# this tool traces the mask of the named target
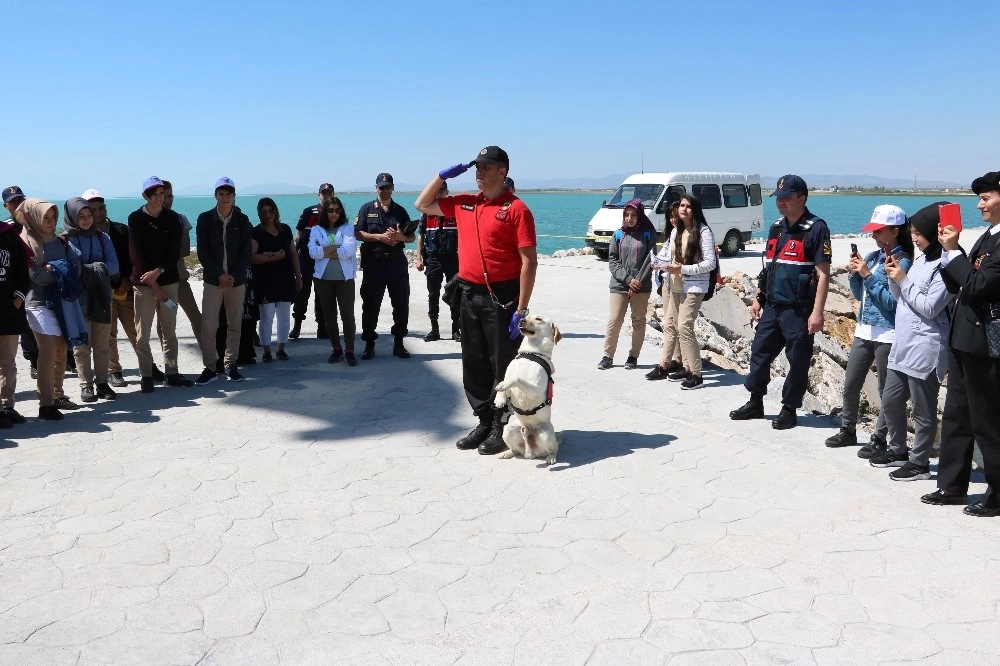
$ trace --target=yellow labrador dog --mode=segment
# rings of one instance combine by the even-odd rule
[[[519,329],[523,337],[518,354],[508,366],[503,380],[496,387],[495,407],[500,408],[509,408],[512,416],[503,431],[503,439],[509,450],[501,454],[500,458],[511,458],[516,455],[528,459],[545,458],[547,466],[555,463],[559,444],[551,420],[552,375],[555,371],[552,356],[554,346],[562,337],[556,325],[541,316],[531,315],[521,321]]]

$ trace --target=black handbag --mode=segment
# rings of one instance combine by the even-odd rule
[[[460,286],[458,277],[456,273],[443,287],[441,299],[449,306],[457,305],[460,296],[459,292]]]
[[[991,307],[990,317],[986,323],[984,328],[986,333],[988,353],[991,358],[1000,358],[1000,317],[996,318],[992,317],[992,309]]]

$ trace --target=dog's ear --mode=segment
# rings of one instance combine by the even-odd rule
[[[559,342],[562,338],[561,332],[557,326],[554,323],[552,327],[553,331],[553,343],[555,344]]]

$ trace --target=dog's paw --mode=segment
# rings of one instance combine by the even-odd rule
[[[494,401],[494,407],[498,409],[504,409],[506,406],[506,394],[501,392],[497,392]]]
[[[512,450],[508,449],[502,453],[498,456],[501,459],[509,459],[513,458],[515,454]]]
[[[546,459],[546,465],[549,466],[553,465],[557,462],[557,458],[556,454],[551,454],[553,455],[549,455]]]

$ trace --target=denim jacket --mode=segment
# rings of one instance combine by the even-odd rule
[[[865,261],[871,273],[867,278],[863,279],[860,275],[851,274],[849,278],[850,287],[855,298],[862,301],[857,318],[858,323],[884,328],[895,328],[896,297],[889,290],[889,279],[884,269],[884,254],[879,250],[866,255]],[[902,270],[907,273],[912,265],[912,260],[903,253],[903,248],[898,246],[891,251]]]

